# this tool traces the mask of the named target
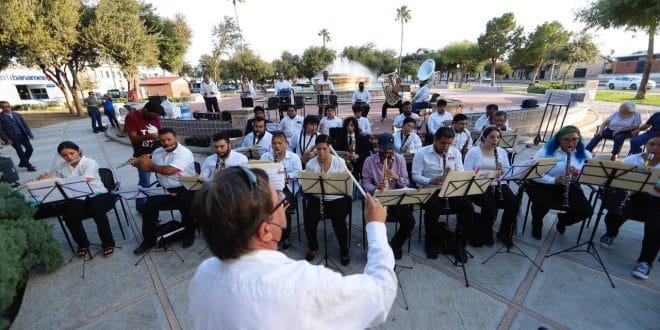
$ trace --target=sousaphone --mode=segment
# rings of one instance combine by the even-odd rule
[[[435,71],[435,61],[432,59],[426,59],[420,66],[418,70],[417,77],[420,81],[424,81],[429,79],[434,75]]]

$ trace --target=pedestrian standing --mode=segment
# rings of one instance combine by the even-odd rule
[[[30,158],[33,152],[33,148],[29,140],[34,138],[34,137],[29,127],[20,114],[12,112],[10,103],[6,101],[0,101],[0,108],[2,111],[0,114],[0,136],[3,142],[9,144],[15,149],[20,161],[18,166],[27,168],[28,171],[33,172],[37,170],[30,162]]]
[[[103,95],[103,104],[104,112],[108,118],[112,127],[115,128],[119,129],[119,123],[116,117],[116,115],[112,97],[108,94]]]
[[[87,108],[88,114],[91,119],[93,132],[97,133],[105,131],[106,129],[102,124],[101,114],[99,108],[99,103],[93,91],[90,91],[87,98],[84,101]]]

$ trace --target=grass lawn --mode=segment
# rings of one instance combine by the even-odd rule
[[[635,100],[636,91],[616,91],[598,90],[596,96],[596,100],[620,103],[626,101],[631,101],[639,104],[656,105],[660,105],[660,93],[648,93],[648,91],[644,100]]]
[[[83,116],[79,117],[68,112],[68,109],[61,108],[56,110],[37,110],[21,111],[19,112],[24,119],[31,128],[45,126],[62,122],[88,118],[87,114],[83,112]]]

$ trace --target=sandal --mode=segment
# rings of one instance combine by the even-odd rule
[[[103,257],[105,258],[109,258],[113,256],[115,247],[108,247],[103,249]]]
[[[312,249],[308,250],[306,255],[305,258],[306,260],[310,262],[313,261],[317,253],[317,250],[310,250]]]
[[[89,255],[89,251],[88,248],[79,248],[76,254],[77,257],[79,258],[83,258],[88,255]]]

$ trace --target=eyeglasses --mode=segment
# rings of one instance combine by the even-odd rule
[[[577,142],[581,139],[577,138],[573,138],[571,139],[567,138],[563,138],[559,140],[562,142],[572,143]]]
[[[249,187],[251,192],[253,191],[257,184],[257,178],[255,174],[249,169],[241,166],[240,168],[245,176],[248,186]]]
[[[281,191],[277,191],[277,196],[279,200],[278,204],[274,207],[270,214],[271,215],[274,213],[281,207],[285,210],[289,208],[290,207],[290,203],[285,193]]]

